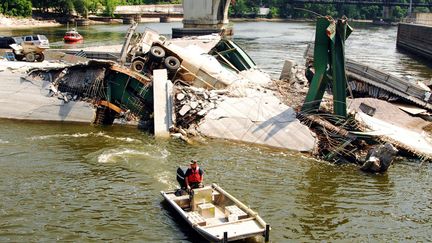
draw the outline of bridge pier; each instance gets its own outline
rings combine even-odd
[[[393,15],[392,13],[394,8],[393,6],[383,6],[383,18],[384,20],[388,20],[392,19]]]
[[[130,24],[134,23],[134,18],[132,17],[125,17],[122,19],[122,23],[125,24]]]
[[[123,17],[123,24],[131,24],[137,22],[135,23],[140,23],[141,21],[141,15],[139,14],[133,14],[135,15],[131,15]]]
[[[203,35],[217,33],[226,36],[232,35],[232,27],[229,26],[228,11],[231,0],[183,0],[183,28],[173,28],[172,33],[174,38],[191,35]]]

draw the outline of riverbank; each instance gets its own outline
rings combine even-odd
[[[313,19],[306,19],[302,18],[298,19],[286,18],[229,18],[230,22],[314,22],[317,20]],[[353,19],[349,19],[349,22],[369,23],[371,23],[374,21],[373,20]]]
[[[24,29],[38,27],[57,27],[62,25],[53,20],[43,20],[43,21],[32,19],[34,18],[26,18],[20,17],[22,18],[6,16],[0,14],[0,30],[5,29]]]
[[[53,20],[38,20],[31,18],[15,17],[5,16],[0,14],[0,30],[13,29],[23,29],[43,27],[57,27],[63,25]],[[297,19],[275,18],[230,18],[230,21],[235,23],[236,22],[240,23],[241,22],[308,22],[315,21],[312,19]],[[122,19],[113,19],[109,22],[91,19],[89,23],[92,25],[120,24],[122,24]],[[159,18],[141,18],[140,23],[159,23]],[[350,22],[355,22],[372,23],[372,20],[350,20]],[[181,22],[183,18],[171,18],[169,22]]]

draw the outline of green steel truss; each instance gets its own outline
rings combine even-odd
[[[347,80],[345,72],[345,54],[344,49],[345,41],[351,33],[352,29],[348,24],[346,19],[333,20],[330,16],[317,18],[315,43],[314,48],[314,66],[315,72],[309,90],[302,108],[303,113],[304,112],[318,111],[319,107],[326,88],[331,81],[334,100],[334,114],[341,116],[346,117],[347,113],[346,108],[346,98]]]

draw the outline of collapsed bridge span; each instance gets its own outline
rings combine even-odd
[[[153,93],[151,88],[152,82],[149,78],[131,70],[117,65],[113,62],[91,60],[87,63],[58,68],[42,69],[35,69],[30,71],[27,79],[34,81],[43,81],[48,92],[48,96],[54,96],[67,102],[80,100],[93,104],[96,109],[96,113],[93,122],[97,124],[112,124],[115,118],[123,117],[129,120],[149,120],[153,109]]]

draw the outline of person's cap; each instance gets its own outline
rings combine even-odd
[[[191,159],[190,164],[196,164],[197,162],[197,160],[192,160]]]

